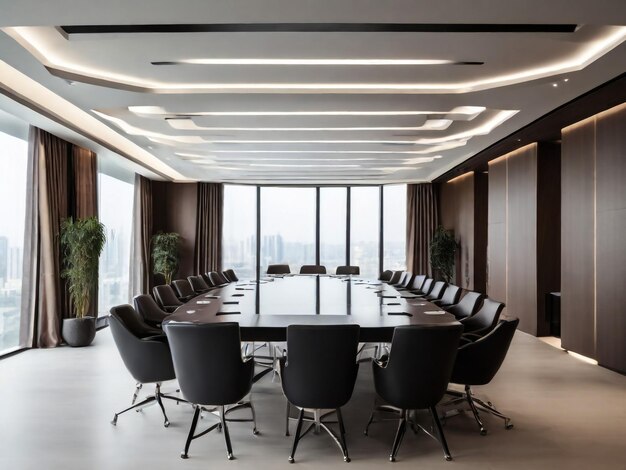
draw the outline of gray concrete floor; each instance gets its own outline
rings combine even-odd
[[[109,329],[99,332],[92,347],[77,349],[65,347],[50,350],[32,350],[0,361],[0,469],[198,469],[217,468],[222,469],[345,468],[506,469],[609,469],[626,468],[626,377],[594,365],[586,364],[535,338],[518,332],[503,368],[491,384],[474,389],[476,394],[491,401],[514,421],[515,428],[507,432],[498,418],[483,416],[490,433],[480,436],[470,415],[464,414],[447,420],[444,428],[454,460],[445,462],[439,444],[424,434],[407,433],[395,464],[387,461],[395,430],[393,422],[374,424],[367,438],[362,432],[373,402],[373,386],[369,363],[362,363],[353,398],[344,411],[352,462],[346,465],[330,436],[308,434],[299,445],[294,466],[287,462],[292,439],[283,435],[285,402],[279,385],[266,376],[253,389],[261,434],[253,437],[249,423],[234,423],[229,426],[236,460],[227,462],[222,434],[213,432],[193,442],[189,460],[179,459],[193,412],[189,406],[165,403],[172,426],[164,429],[160,409],[151,406],[140,413],[128,413],[120,417],[116,427],[110,424],[113,412],[128,406],[134,386],[115,348]],[[170,382],[163,389],[172,391],[176,385]]]

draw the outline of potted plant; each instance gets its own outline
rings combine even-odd
[[[104,225],[100,223],[95,216],[74,220],[70,218],[64,220],[61,227],[61,243],[63,250],[65,268],[61,276],[67,280],[70,298],[74,308],[75,317],[63,319],[62,335],[67,344],[74,347],[87,346],[92,342],[95,336],[95,317],[87,315],[91,301],[97,285],[98,279],[99,258],[106,240]]]
[[[170,284],[173,276],[178,270],[180,261],[180,250],[181,236],[175,232],[171,232],[167,233],[159,231],[152,239],[152,249],[153,273],[160,273],[164,275],[166,283]]]
[[[430,260],[432,269],[438,272],[441,277],[448,283],[452,280],[457,244],[451,231],[446,230],[443,226],[439,226],[436,230],[432,240],[430,248]]]

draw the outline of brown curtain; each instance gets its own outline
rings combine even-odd
[[[152,181],[136,173],[135,177],[133,215],[133,222],[130,271],[130,296],[149,293],[152,282],[151,281],[152,274],[151,269],[151,254],[150,250],[153,227],[153,194]]]
[[[195,261],[195,273],[202,274],[211,271],[222,271],[222,239],[223,217],[223,184],[219,183],[198,183],[198,190],[195,247],[194,259]]]
[[[431,241],[438,224],[438,216],[439,210],[437,192],[434,184],[426,183],[424,184],[413,184],[407,185],[407,244],[406,248],[407,258],[407,269],[416,274],[427,274],[433,276],[429,260],[429,253]]]
[[[95,153],[77,147],[32,125],[29,134],[29,153],[27,187],[22,299],[23,311],[20,338],[21,345],[32,347],[54,347],[61,343],[61,319],[72,317],[72,310],[66,284],[61,277],[63,266],[63,256],[60,244],[60,225],[66,217],[78,217],[97,216],[97,162]],[[91,315],[96,315],[97,295],[92,298]]]

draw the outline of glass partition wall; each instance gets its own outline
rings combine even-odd
[[[225,269],[234,268],[240,278],[253,279],[266,273],[268,264],[289,264],[292,273],[297,273],[303,264],[320,264],[326,266],[328,274],[334,274],[338,265],[359,265],[363,277],[376,278],[383,269],[405,270],[406,208],[406,185],[334,187],[292,187],[225,185],[224,194],[223,263]]]

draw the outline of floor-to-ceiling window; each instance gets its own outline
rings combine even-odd
[[[350,206],[351,210],[350,217],[350,264],[360,266],[361,275],[365,277],[376,278],[379,274],[380,193],[380,186],[351,187]]]
[[[384,269],[397,270],[402,270],[406,269],[406,212],[407,190],[406,185],[387,185],[383,187],[383,245],[384,249],[383,256],[383,265]]]
[[[328,273],[335,273],[337,266],[345,265],[346,261],[346,210],[347,188],[343,187],[325,187],[320,189],[320,264],[326,266]]]
[[[325,266],[329,274],[335,273],[337,267],[346,263],[359,266],[363,277],[376,278],[381,268],[398,270],[405,269],[406,211],[406,185],[364,186],[295,187],[227,185],[224,189],[223,268],[233,268],[239,277],[251,279],[256,277],[257,263],[263,276],[269,264],[289,264],[292,272],[298,272],[302,265],[319,263]],[[381,219],[381,196],[383,201],[383,215]],[[260,240],[257,245],[257,232]]]
[[[99,173],[98,187],[99,191],[99,219],[104,224],[107,239],[100,258],[99,273],[98,311],[100,315],[106,315],[112,306],[130,302],[129,281],[129,270],[133,208],[134,187],[132,183],[126,182],[103,173]]]
[[[0,288],[0,354],[6,352],[19,346],[19,334],[21,310],[22,267],[24,242],[26,186],[28,145],[26,141],[4,133],[0,131]]]
[[[223,241],[222,245],[223,253],[222,262],[225,269],[234,269],[238,277],[250,279],[256,277],[256,238],[257,216],[257,188],[253,186],[224,185],[224,200]]]
[[[290,265],[292,272],[298,272],[300,265],[315,264],[316,258],[316,188],[264,187],[261,190],[261,236],[260,264],[262,273],[266,271],[269,264],[285,263]]]

